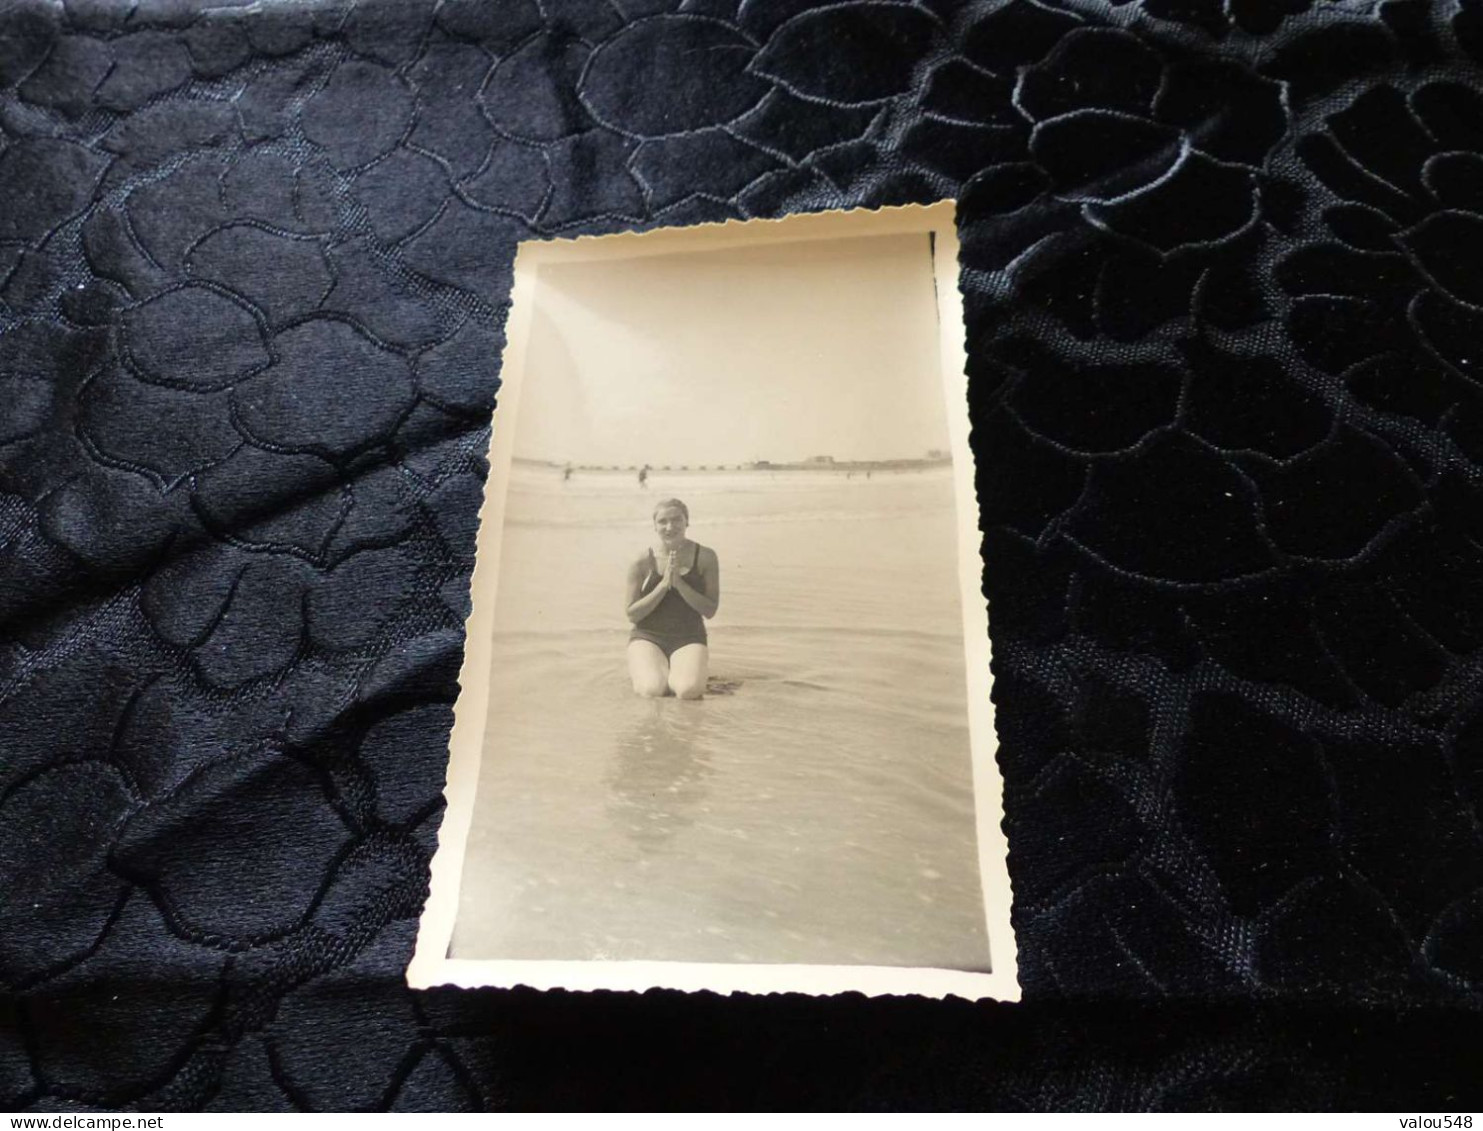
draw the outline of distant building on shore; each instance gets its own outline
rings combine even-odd
[[[886,471],[921,471],[929,468],[945,466],[951,463],[951,453],[938,449],[930,449],[924,458],[913,458],[870,460],[840,460],[828,455],[820,455],[793,462],[778,462],[766,460],[756,460],[743,466],[750,470],[823,471],[867,472]]]

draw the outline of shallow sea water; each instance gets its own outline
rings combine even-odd
[[[517,468],[509,495],[496,613],[490,719],[451,954],[459,958],[610,959],[989,967],[975,835],[951,479],[945,471],[886,473],[848,479],[841,473],[657,473],[642,490],[631,475],[580,473],[566,484],[555,471]],[[699,702],[638,699],[627,684],[623,604],[626,567],[650,542],[649,508],[668,494],[684,498],[692,512],[691,538],[717,550],[722,570],[721,610],[710,624],[712,693]]]

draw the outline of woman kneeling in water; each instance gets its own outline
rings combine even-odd
[[[689,520],[688,508],[678,499],[666,499],[656,506],[653,518],[658,543],[630,566],[627,579],[627,616],[634,625],[627,650],[629,671],[636,694],[657,698],[670,693],[685,699],[699,699],[707,688],[708,648],[704,621],[716,613],[719,601],[719,563],[715,552],[685,538]]]

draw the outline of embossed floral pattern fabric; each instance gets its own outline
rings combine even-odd
[[[1442,1106],[1476,1090],[1483,945],[1483,8],[1471,1],[952,0],[331,0],[260,6],[175,0],[0,0],[0,1096],[16,1108],[461,1108],[630,1104],[974,1107]],[[963,277],[1023,1006],[409,993],[400,988],[435,840],[513,245],[522,238],[959,197]]]

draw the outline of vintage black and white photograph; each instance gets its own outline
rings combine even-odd
[[[519,964],[547,970],[548,985],[757,987],[745,969],[784,969],[782,988],[808,988],[807,971],[833,970],[826,987],[1016,996],[988,690],[988,656],[967,423],[952,206],[816,217],[533,245],[521,249],[498,407],[442,841],[413,980],[538,984]],[[901,984],[889,971],[949,972],[962,978]]]

